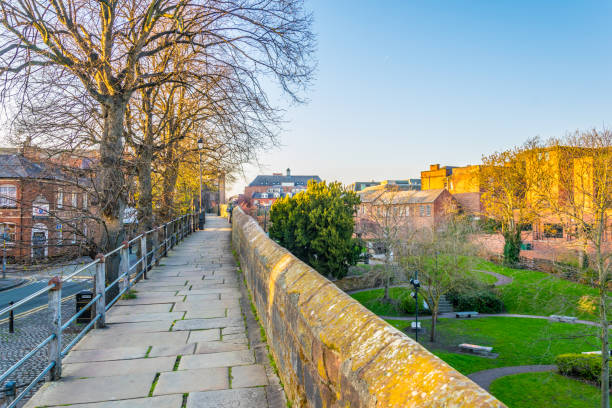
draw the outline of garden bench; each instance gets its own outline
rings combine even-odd
[[[486,355],[491,353],[493,348],[492,347],[475,345],[474,344],[462,343],[463,344],[459,344],[459,348],[464,351],[466,351],[477,354],[482,354]]]
[[[414,331],[421,331],[424,329],[421,326],[421,322],[418,322],[418,325],[417,322],[411,322],[411,330]]]
[[[478,314],[478,312],[474,311],[466,311],[464,312],[455,312],[456,318],[459,318],[464,317],[469,318],[473,316],[477,316]]]
[[[549,316],[550,320],[561,322],[572,323],[576,321],[577,319],[577,317],[569,316],[555,315],[551,315]]]

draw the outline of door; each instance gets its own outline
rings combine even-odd
[[[45,232],[33,232],[32,237],[32,244],[33,258],[38,259],[45,257],[46,241],[46,236]]]

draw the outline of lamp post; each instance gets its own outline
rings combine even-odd
[[[202,138],[199,138],[197,142],[198,149],[199,155],[199,182],[200,180],[199,187],[199,202],[198,225],[198,229],[201,230],[203,229],[203,222],[202,199],[202,150],[204,146],[204,142]]]
[[[419,308],[418,299],[418,291],[420,287],[420,283],[418,279],[418,270],[416,270],[415,273],[414,278],[410,278],[410,284],[412,284],[414,289],[414,293],[413,296],[415,299],[415,339],[417,343],[418,341],[419,324],[418,319],[418,306]]]
[[[220,173],[218,173],[217,178],[217,215],[219,216],[221,215],[220,210],[220,204],[221,206],[220,197],[220,177],[221,177]]]

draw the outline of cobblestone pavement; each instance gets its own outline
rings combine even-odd
[[[44,340],[51,334],[50,317],[47,309],[43,309],[28,316],[15,320],[15,333],[9,333],[9,323],[0,325],[0,373],[4,372]],[[32,357],[9,378],[17,382],[19,392],[33,380],[47,365],[47,348],[45,347]],[[75,312],[75,298],[65,301],[62,305],[62,322],[68,321]],[[65,346],[78,334],[78,328],[71,327],[62,335],[62,341]],[[41,381],[27,396],[30,397],[43,383]]]
[[[211,408],[225,407],[274,408],[286,405],[279,397],[280,385],[267,359],[265,345],[253,340],[258,328],[248,323],[254,321],[230,247],[230,229],[227,221],[219,217],[207,217],[206,229],[190,235],[151,271],[149,278],[135,285],[136,298],[120,300],[107,315],[107,328],[94,330],[81,340],[63,361],[61,380],[47,383],[31,398],[26,407],[53,406],[76,404],[80,407],[122,408],[126,407]]]

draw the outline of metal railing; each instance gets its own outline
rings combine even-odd
[[[166,256],[171,249],[188,235],[195,231],[198,223],[200,213],[191,213],[177,218],[165,224],[143,233],[128,241],[124,241],[122,245],[105,254],[99,254],[94,261],[61,278],[57,276],[50,280],[48,286],[37,291],[1,310],[0,317],[10,313],[38,296],[48,293],[48,306],[51,316],[52,333],[9,368],[0,375],[0,384],[5,384],[0,390],[4,397],[4,405],[0,394],[0,407],[14,408],[48,373],[52,382],[61,378],[62,360],[72,348],[94,325],[98,328],[105,327],[106,312],[125,294],[130,291],[133,284],[141,278],[147,279],[147,272],[154,266],[159,264],[159,259]],[[73,316],[63,324],[61,316],[62,284],[82,272],[95,265],[94,288],[95,296]],[[10,380],[11,375],[46,346],[48,350],[48,363],[38,375],[18,394],[16,382]],[[66,346],[62,349],[62,333],[84,313],[92,307],[91,319]],[[106,270],[105,259],[118,253],[120,258],[118,276],[113,282],[106,284]],[[119,292],[110,302],[106,302],[107,291],[119,284]],[[132,247],[136,247],[140,257],[131,265],[128,261]],[[148,251],[146,239],[154,235],[152,248]]]

